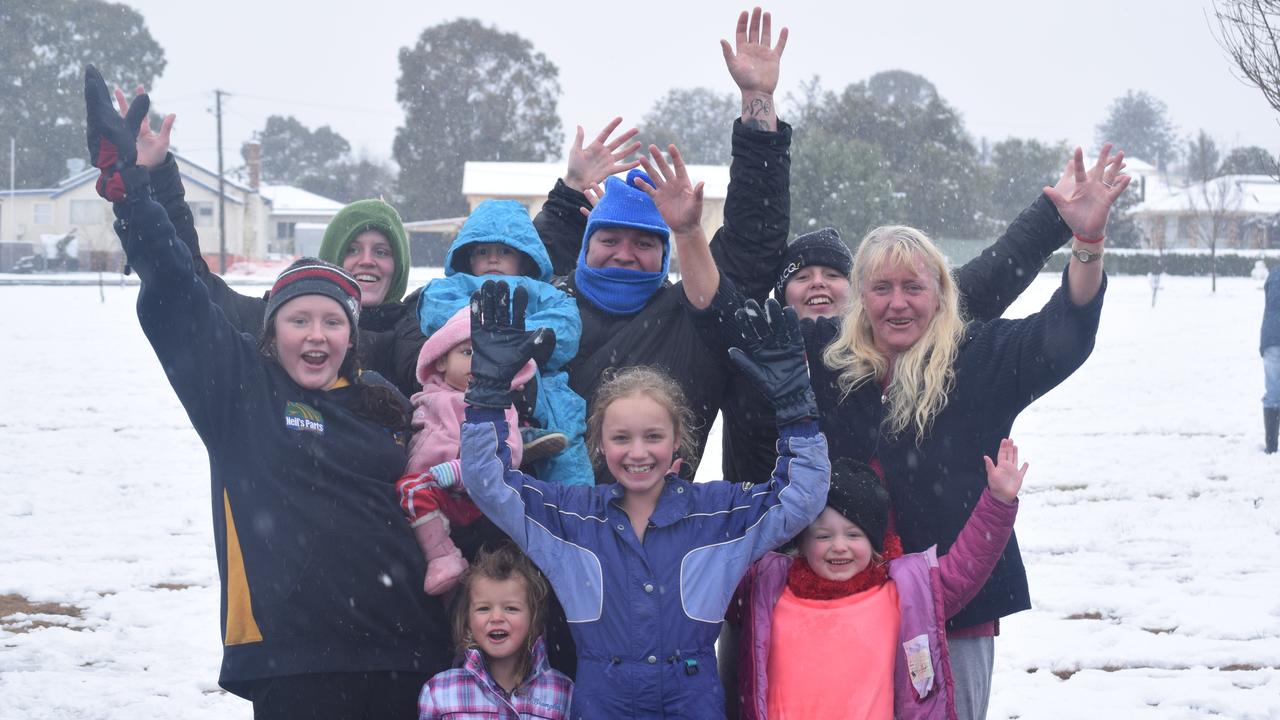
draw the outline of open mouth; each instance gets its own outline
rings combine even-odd
[[[302,353],[301,358],[308,366],[315,367],[322,367],[327,361],[328,357],[328,353],[317,351],[309,351]]]
[[[910,325],[914,321],[909,318],[893,318],[885,321],[891,326],[897,328],[904,328]]]
[[[623,469],[630,474],[637,475],[641,475],[649,473],[654,469],[655,465],[651,463],[644,465],[624,465]]]
[[[826,561],[828,565],[839,567],[849,565],[853,563],[853,559],[830,559]]]
[[[833,304],[833,299],[827,295],[816,295],[806,300],[804,304],[807,306],[824,306]]]
[[[354,274],[354,278],[359,282],[367,284],[373,284],[379,282],[380,277],[372,274],[364,273]]]
[[[499,644],[507,640],[510,634],[509,631],[503,630],[493,630],[486,634],[486,636],[492,643]]]

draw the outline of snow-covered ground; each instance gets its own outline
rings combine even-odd
[[[1261,367],[1256,345],[1263,297],[1254,280],[1222,278],[1215,296],[1206,278],[1167,278],[1155,309],[1145,278],[1113,277],[1096,353],[1079,373],[1023,414],[1014,433],[1030,466],[1018,526],[1036,609],[1006,620],[998,643],[991,718],[1280,718],[1280,457],[1261,454]],[[0,287],[3,397],[0,403],[0,718],[249,718],[250,705],[219,690],[218,594],[204,453],[132,315],[136,287],[95,287]],[[1009,315],[1033,312],[1051,292],[1059,277],[1043,275]],[[704,468],[717,468],[719,442],[713,438]]]

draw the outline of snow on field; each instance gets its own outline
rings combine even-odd
[[[997,651],[991,718],[1280,718],[1280,458],[1261,454],[1261,370],[1256,341],[1263,297],[1254,280],[1223,279],[1215,296],[1205,278],[1168,278],[1154,309],[1145,278],[1113,277],[1097,350],[1082,370],[1023,414],[1014,433],[1030,465],[1018,526],[1036,609],[1005,620]],[[2,287],[0,374],[6,385],[0,418],[0,718],[249,718],[250,705],[219,690],[218,595],[205,454],[132,316],[136,287],[92,287]],[[1039,307],[1059,278],[1043,274],[1009,315],[1023,315]],[[704,468],[717,467],[719,442],[714,438]]]

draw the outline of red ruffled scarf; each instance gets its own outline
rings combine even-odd
[[[797,557],[788,570],[787,586],[797,597],[813,600],[831,600],[845,597],[881,586],[888,580],[888,561],[901,557],[903,553],[900,538],[895,533],[888,533],[885,538],[883,557],[884,561],[879,563],[874,562],[861,572],[847,580],[840,581],[823,578],[812,569],[803,556]]]

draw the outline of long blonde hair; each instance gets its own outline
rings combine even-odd
[[[885,391],[887,412],[883,422],[889,434],[896,435],[913,428],[917,445],[923,440],[934,419],[947,405],[948,395],[954,384],[954,366],[965,324],[959,309],[958,291],[951,277],[946,259],[923,232],[907,226],[882,226],[872,230],[863,239],[854,258],[850,303],[844,317],[840,334],[823,352],[823,363],[837,373],[842,400],[865,383],[892,375],[892,379]],[[938,299],[938,308],[920,340],[893,360],[875,347],[871,322],[862,299],[862,293],[874,276],[886,267],[901,266],[914,268],[923,263],[927,275],[934,281]]]

